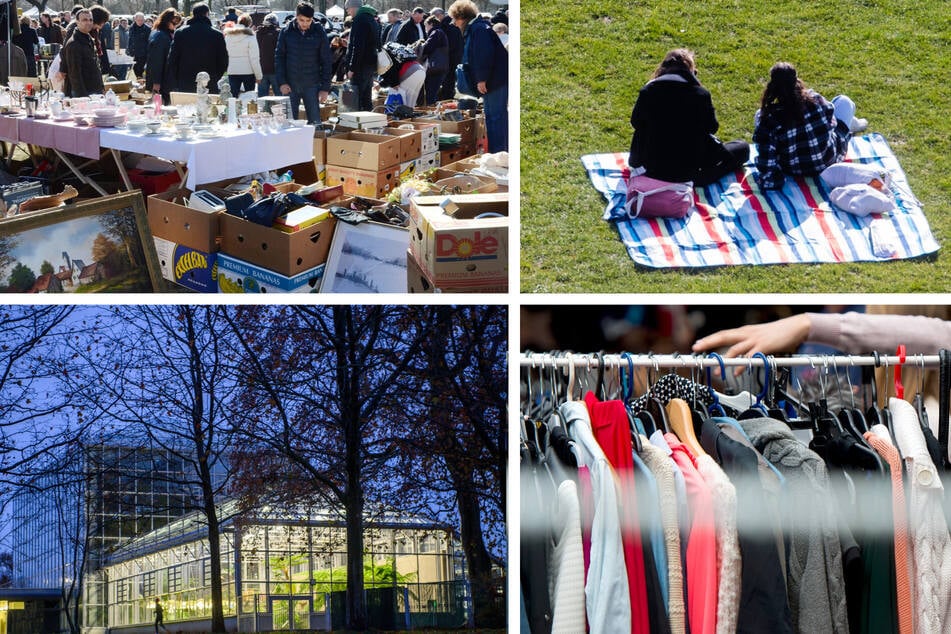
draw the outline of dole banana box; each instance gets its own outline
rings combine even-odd
[[[436,286],[455,285],[476,279],[489,283],[508,284],[508,235],[509,227],[508,210],[509,198],[508,193],[444,196],[418,196],[411,199],[410,251]]]

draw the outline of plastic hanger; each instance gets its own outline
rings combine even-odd
[[[919,354],[920,364],[920,370],[918,374],[918,385],[912,403],[917,414],[919,423],[922,429],[930,429],[930,426],[927,413],[925,406],[923,392],[923,384],[925,369],[923,354]]]
[[[629,427],[634,447],[638,454],[642,453],[643,448],[640,436],[642,430],[643,422],[638,420],[633,413],[629,404],[633,396],[634,370],[634,365],[632,356],[627,352],[622,353],[622,359],[627,362],[630,375],[630,379],[627,385],[626,390],[621,399],[627,415]],[[623,371],[619,365],[620,381],[623,390],[624,383],[623,376]],[[640,421],[641,426],[637,425]],[[649,435],[650,432],[644,435]]]
[[[757,393],[755,402],[745,411],[739,415],[738,420],[746,420],[756,418],[768,417],[769,413],[763,404],[763,399],[767,396],[771,382],[771,374],[769,362],[765,354],[758,352],[748,359],[749,365],[749,371],[752,376],[753,370],[752,359],[757,358],[763,361],[764,376],[763,385],[761,391]]]
[[[707,365],[706,370],[706,386],[713,401],[708,407],[708,411],[715,416],[724,417],[728,415],[720,402],[720,394],[712,388],[711,367]],[[720,368],[720,375],[721,381],[726,381],[726,371],[723,359],[718,353],[714,352],[707,353],[707,358],[713,358],[717,360]]]

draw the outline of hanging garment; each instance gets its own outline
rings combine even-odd
[[[785,519],[789,538],[787,586],[794,630],[802,632],[822,632],[846,634],[849,630],[841,548],[834,509],[831,504],[828,476],[822,459],[796,439],[787,425],[769,418],[755,418],[738,421],[759,452],[783,473],[786,480],[787,501]]]
[[[580,460],[589,470],[595,502],[595,512],[592,524],[590,560],[585,587],[586,613],[591,632],[627,632],[631,630],[631,608],[621,535],[621,529],[615,475],[604,453],[593,435],[587,408],[583,402],[571,401],[561,405],[558,411],[568,428],[569,435],[575,442],[580,454]]]
[[[631,434],[627,412],[622,401],[599,401],[593,392],[585,394],[585,401],[590,417],[592,431],[595,438],[616,474],[620,496],[620,514],[622,525],[622,542],[629,587],[631,618],[632,634],[651,634],[651,612],[648,600],[648,575],[657,575],[656,569],[650,570],[646,567],[634,474]],[[657,632],[664,631],[658,626]]]
[[[635,479],[637,487],[639,520],[642,528],[642,537],[645,549],[650,549],[654,567],[657,572],[657,578],[662,605],[665,612],[669,597],[667,554],[660,517],[660,506],[657,479],[640,456],[636,452],[632,455],[635,474]],[[650,602],[650,591],[647,598]],[[645,553],[645,566],[647,557]]]
[[[910,555],[906,505],[900,458],[898,452],[888,439],[887,429],[877,424],[885,434],[886,438],[881,437],[874,430],[866,432],[864,436],[867,441],[888,463],[892,488],[892,518],[894,530],[893,551],[894,555],[895,589],[897,608],[897,624],[899,634],[913,634],[913,604],[909,574]],[[873,606],[891,597],[879,597],[877,602],[873,597],[869,597],[869,601]]]
[[[552,612],[551,634],[575,634],[585,631],[585,606],[584,595],[578,590],[584,586],[584,563],[582,551],[581,528],[581,516],[576,484],[570,480],[565,480],[558,486],[556,505],[552,512],[554,531],[552,537],[553,548],[549,560],[548,578]]]
[[[937,470],[930,457],[914,408],[904,400],[890,398],[889,409],[893,416],[893,429],[898,446],[904,458],[909,484],[909,522],[912,547],[912,573],[911,578],[914,595],[915,632],[944,632],[951,619],[951,539],[943,510],[943,486]]]
[[[531,461],[523,457],[520,476],[520,480],[527,491],[520,496],[520,512],[522,517],[535,522],[523,521],[520,533],[520,544],[521,556],[520,579],[527,614],[532,634],[548,634],[551,630],[551,610],[549,593],[546,581],[538,572],[549,568],[548,555],[548,527],[547,523],[550,513],[548,506],[552,495],[542,492],[540,488],[543,484],[539,479],[536,467]]]
[[[785,552],[779,520],[778,505],[775,500],[779,486],[778,480],[763,458],[751,447],[730,437],[730,431],[750,442],[737,428],[719,418],[713,418],[703,422],[700,440],[707,453],[717,460],[736,487],[738,540],[742,554],[741,591],[736,632],[743,634],[757,634],[761,632],[792,634],[791,618],[787,598],[784,566]],[[769,506],[762,484],[764,478],[772,482],[775,488],[773,503]]]
[[[718,590],[716,628],[717,634],[735,634],[737,627],[741,588],[742,561],[737,532],[737,496],[736,489],[724,472],[708,454],[697,456],[697,468],[707,483],[716,501],[714,508],[714,516],[716,524],[717,546]]]
[[[687,447],[673,434],[669,433],[663,436],[673,453],[672,457],[684,475],[692,516],[687,552],[686,576],[687,580],[687,606],[688,622],[691,634],[715,634],[718,594],[716,528],[711,490],[696,468],[696,460]]]
[[[661,523],[667,556],[668,611],[671,634],[686,634],[686,616],[684,602],[680,533],[677,516],[678,512],[677,491],[675,484],[675,465],[665,451],[653,445],[647,437],[642,437],[641,458],[654,475],[657,482],[660,506]]]

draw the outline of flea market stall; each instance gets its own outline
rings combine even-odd
[[[7,181],[0,189],[0,288],[17,292],[163,291],[202,292],[503,292],[507,291],[508,229],[507,153],[486,154],[483,114],[448,101],[398,120],[382,112],[335,112],[325,105],[322,115],[332,123],[314,127],[288,117],[287,98],[237,99],[200,92],[167,107],[140,97],[119,81],[102,96],[70,100],[15,80],[0,91],[0,137],[5,149]]]

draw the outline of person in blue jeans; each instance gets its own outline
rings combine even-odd
[[[275,75],[281,94],[290,97],[291,117],[296,118],[302,100],[304,104],[308,123],[319,124],[321,120],[319,104],[327,99],[331,86],[332,58],[328,38],[323,28],[313,20],[314,6],[306,2],[301,2],[297,5],[295,20],[289,22],[279,33],[275,55]]]
[[[456,0],[450,7],[448,12],[454,24],[463,33],[463,65],[468,68],[475,88],[483,100],[488,150],[492,153],[508,150],[508,54],[489,22],[480,16],[478,8],[471,0]]]

